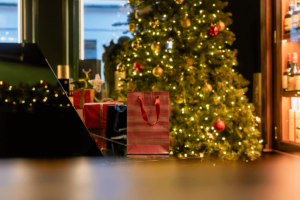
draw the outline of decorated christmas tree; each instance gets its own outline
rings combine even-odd
[[[171,108],[170,123],[171,147],[170,154],[181,157],[220,158],[226,160],[235,160],[239,158],[254,160],[261,155],[262,147],[261,133],[257,129],[253,106],[248,100],[246,96],[248,81],[233,69],[238,65],[236,58],[237,51],[230,48],[235,39],[235,35],[228,29],[232,22],[230,13],[223,13],[223,8],[229,3],[218,0],[130,0],[129,4],[133,10],[128,19],[129,31],[133,32],[133,38],[128,42],[116,61],[120,66],[119,70],[126,70],[126,78],[120,86],[120,95],[126,98],[127,91],[169,91]]]

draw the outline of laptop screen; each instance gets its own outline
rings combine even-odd
[[[10,44],[0,43],[0,158],[20,157],[33,158],[54,158],[65,157],[88,156],[100,156],[102,155],[94,140],[90,135],[87,129],[69,100],[67,95],[61,86],[57,78],[49,64],[36,44]]]

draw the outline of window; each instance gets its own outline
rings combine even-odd
[[[18,0],[0,0],[0,43],[18,43],[19,41],[18,37],[19,35],[18,30],[19,32],[18,23]]]
[[[127,25],[123,26],[113,26],[114,23],[121,22],[127,22],[128,12],[131,12],[129,4],[126,7],[127,1],[117,0],[84,0],[84,54],[85,52],[84,59],[95,59],[102,60],[102,55],[104,51],[103,45],[109,46],[110,41],[113,40],[117,43],[119,38],[123,36],[131,37],[131,33],[123,33],[128,30]],[[102,69],[101,70],[101,77],[104,77]],[[103,67],[103,63],[101,63],[101,69]]]

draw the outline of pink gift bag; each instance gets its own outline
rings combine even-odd
[[[168,155],[169,153],[169,92],[128,92],[127,95],[127,155],[138,154],[144,154],[149,155],[153,154]]]

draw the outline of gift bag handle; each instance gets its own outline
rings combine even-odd
[[[148,118],[144,108],[144,105],[141,97],[140,96],[138,97],[140,101],[141,110],[144,121],[150,126],[154,126],[158,121],[160,113],[160,103],[159,96],[157,97],[155,102],[156,110],[157,120],[152,124],[151,125],[148,121]]]

